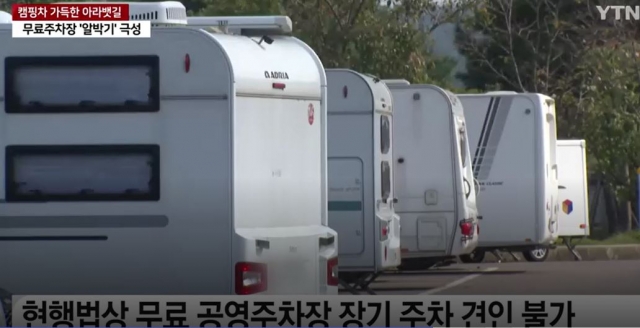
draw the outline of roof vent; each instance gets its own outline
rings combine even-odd
[[[214,27],[227,33],[246,35],[275,35],[288,34],[292,33],[292,20],[287,16],[231,16],[227,17],[223,16],[217,17],[188,17],[188,25],[196,27]]]
[[[187,12],[185,7],[182,3],[175,1],[165,1],[163,2],[153,2],[129,3],[129,10],[130,20],[135,21],[151,21],[152,25],[158,26],[161,25],[187,25]]]
[[[385,79],[381,81],[388,85],[410,85],[410,82],[404,79]]]

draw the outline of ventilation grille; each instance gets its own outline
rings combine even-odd
[[[158,18],[158,11],[150,11],[152,12],[142,13],[138,14],[130,15],[130,20],[157,20]],[[169,11],[169,9],[166,10]]]
[[[187,15],[186,8],[181,3],[174,1],[166,1],[162,2],[133,2],[129,3],[129,19],[133,21],[150,21],[152,25],[156,26],[167,25],[187,25]]]
[[[187,19],[187,15],[185,10],[181,8],[167,8],[166,10],[167,18],[170,19]]]

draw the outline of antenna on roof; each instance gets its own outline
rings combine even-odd
[[[262,36],[260,43],[263,41],[269,44],[274,40],[264,36],[269,35],[279,35],[292,33],[292,20],[287,16],[239,16],[235,17],[231,16],[227,17],[222,16],[218,17],[188,17],[188,25],[198,27],[215,27],[226,30],[230,33],[252,36]]]
[[[376,76],[372,74],[366,73],[362,73],[366,76],[370,77],[374,82],[375,83],[377,83],[381,81],[381,79]]]

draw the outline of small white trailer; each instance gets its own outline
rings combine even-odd
[[[576,257],[576,259],[580,259],[579,254],[574,251],[574,246],[571,239],[580,239],[590,236],[590,231],[588,186],[586,144],[585,140],[581,140],[558,140],[557,145],[557,149],[559,184],[558,199],[560,206],[558,221],[559,236]]]
[[[385,84],[378,79],[347,69],[327,69],[328,99],[329,226],[337,232],[339,237],[339,277],[343,286],[353,293],[358,289],[373,293],[368,287],[382,271],[400,266],[400,217],[394,213],[393,166],[393,146],[392,137],[393,117],[391,93]]]
[[[479,228],[474,184],[465,118],[462,106],[457,95],[433,85],[412,85],[392,80],[388,85],[393,95],[394,118],[393,153],[394,161],[394,189],[398,199],[395,209],[402,219],[401,239],[402,257],[402,267],[409,269],[424,269],[453,257],[472,252],[477,245]]]
[[[533,93],[491,92],[492,93],[458,95],[462,103],[467,121],[471,151],[474,155],[473,162],[474,174],[480,185],[478,208],[483,217],[482,224],[482,231],[476,251],[460,258],[466,262],[481,262],[486,251],[506,250],[511,251],[521,251],[528,261],[544,261],[548,255],[548,247],[558,238],[558,163],[556,153],[556,121],[554,100],[547,96]]]
[[[188,24],[185,7],[176,2],[130,3],[130,17],[155,17],[150,38],[125,39],[105,38],[47,38],[13,39],[10,24],[0,24],[0,56],[2,63],[0,86],[0,166],[0,200],[0,287],[14,294],[337,294],[337,234],[327,226],[326,77],[322,63],[310,47],[286,33],[292,31],[289,17],[207,17]],[[223,26],[238,33],[210,30],[208,26]]]

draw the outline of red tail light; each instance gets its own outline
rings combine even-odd
[[[277,89],[284,90],[286,86],[284,83],[272,83],[272,88]]]
[[[387,238],[388,240],[389,229],[388,222],[384,221],[381,221],[380,223],[381,227],[380,236],[380,241],[385,241]]]
[[[235,293],[239,295],[249,295],[265,291],[268,289],[267,280],[267,266],[266,264],[250,262],[238,262],[235,266]]]
[[[464,221],[460,223],[461,233],[464,236],[472,236],[474,231],[473,223]]]
[[[338,275],[338,259],[336,256],[335,258],[329,259],[327,262],[327,285],[332,286],[338,286],[339,282]]]

